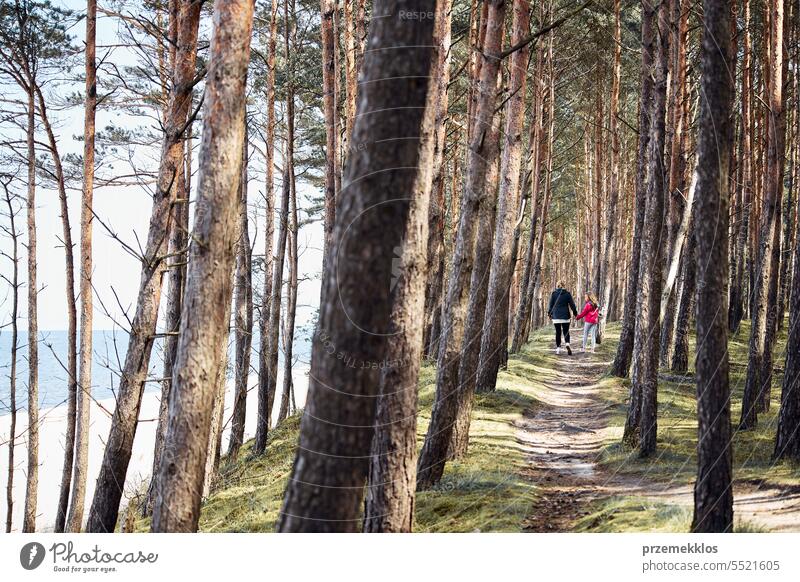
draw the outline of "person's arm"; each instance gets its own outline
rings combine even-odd
[[[569,302],[569,305],[574,315],[577,317],[578,312],[574,301],[571,295],[571,293],[568,298]]]
[[[590,306],[591,305],[587,303],[582,310],[581,313],[576,316],[576,319],[579,320],[586,316],[588,312]]]

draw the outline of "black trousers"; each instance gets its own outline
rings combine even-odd
[[[568,345],[570,342],[570,323],[569,322],[565,323],[554,323],[556,334],[556,346],[559,347],[561,346],[562,335],[563,333],[564,341]]]

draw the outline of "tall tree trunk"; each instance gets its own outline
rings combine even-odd
[[[424,312],[425,320],[423,331],[423,349],[426,356],[433,360],[437,357],[441,330],[441,303],[446,267],[445,225],[446,219],[445,197],[446,165],[444,157],[447,139],[448,87],[450,80],[450,64],[452,51],[449,44],[452,38],[451,31],[451,19],[448,15],[442,32],[437,34],[437,42],[445,44],[438,49],[436,109],[433,130],[435,134],[432,172],[433,180],[430,196],[435,196],[436,200],[429,200],[429,206],[427,256],[427,275]],[[449,12],[452,8],[452,0],[441,0],[448,8],[438,8],[437,16],[441,17],[441,11]],[[458,143],[452,145],[455,151],[453,155],[454,162],[453,175],[456,174],[455,165],[458,154]]]
[[[645,225],[645,210],[647,199],[647,177],[651,118],[650,103],[653,97],[654,85],[652,73],[656,40],[654,16],[651,10],[646,9],[643,3],[641,31],[642,43],[641,71],[642,75],[639,108],[639,117],[638,152],[636,165],[635,200],[634,206],[635,212],[632,246],[625,298],[625,308],[617,351],[611,369],[611,374],[618,377],[626,377],[629,372],[633,353],[634,339],[637,316],[636,309],[640,279],[640,265],[642,233]],[[635,392],[632,384],[629,402],[629,423],[632,431],[638,425],[639,394]],[[635,414],[636,418],[630,418],[630,413]]]
[[[613,281],[613,272],[612,265],[615,260],[617,235],[615,231],[615,222],[620,186],[619,176],[620,156],[620,139],[618,126],[621,65],[621,0],[614,0],[614,13],[615,17],[614,32],[614,38],[615,46],[611,97],[609,115],[609,129],[611,136],[611,169],[609,198],[607,215],[608,219],[600,278],[601,289],[600,294],[601,315],[598,328],[601,338],[604,334],[606,322],[609,314]]]
[[[284,347],[283,386],[278,418],[279,423],[288,417],[290,406],[290,397],[292,388],[293,348],[298,280],[298,250],[297,237],[299,229],[298,220],[294,161],[295,119],[293,73],[290,69],[286,100],[287,140],[287,153],[285,162],[288,168],[286,174],[289,181],[290,193],[289,206],[286,212],[288,243],[289,247],[287,261],[289,268],[289,279],[287,283],[287,302],[283,333]],[[284,3],[285,34],[284,39],[284,54],[286,61],[290,62],[291,47],[296,43],[296,30],[294,22],[290,26],[290,0]],[[291,12],[294,13],[294,0],[291,0]],[[352,57],[352,66],[355,67],[355,53]],[[353,54],[356,46],[353,45]]]
[[[323,85],[323,108],[326,136],[326,150],[324,205],[324,240],[322,274],[323,278],[327,272],[329,260],[329,251],[332,244],[332,239],[337,193],[337,153],[339,148],[337,126],[337,100],[336,77],[337,73],[336,62],[336,38],[334,34],[334,15],[336,11],[336,0],[321,0],[321,37]],[[273,0],[273,14],[275,14],[275,8],[277,0]]]
[[[86,26],[84,128],[83,177],[81,216],[80,266],[80,328],[79,371],[76,402],[76,422],[71,500],[65,529],[70,532],[80,532],[83,522],[88,466],[92,370],[93,321],[92,254],[94,169],[95,163],[95,121],[97,101],[96,74],[96,34],[97,0],[87,0]]]
[[[729,327],[732,332],[737,332],[744,315],[745,299],[744,288],[745,282],[746,250],[749,231],[752,199],[752,166],[751,137],[753,130],[750,108],[751,96],[751,65],[750,0],[743,0],[743,50],[741,92],[741,158],[739,162],[741,169],[741,181],[739,197],[741,201],[741,209],[740,225],[736,242],[734,268],[730,292]]]
[[[772,346],[766,341],[775,335],[772,331],[776,307],[778,266],[775,244],[779,240],[782,187],[782,167],[785,121],[783,105],[783,0],[771,0],[769,7],[770,22],[769,47],[770,59],[768,65],[769,85],[767,121],[767,169],[764,178],[764,192],[758,254],[759,260],[753,294],[752,326],[750,339],[747,372],[742,403],[742,411],[739,426],[742,431],[757,426],[759,410],[763,409],[764,399],[772,380]]]
[[[727,320],[719,314],[727,314],[728,255],[728,233],[729,167],[732,159],[734,135],[733,104],[735,96],[735,78],[731,73],[735,68],[735,55],[732,44],[730,3],[720,0],[704,0],[704,21],[701,54],[702,72],[697,164],[697,210],[695,230],[698,257],[697,270],[700,283],[698,290],[697,333],[704,340],[698,343],[696,365],[698,433],[698,470],[694,490],[694,512],[691,531],[704,533],[733,531],[732,464]]]
[[[169,409],[169,420],[165,447],[172,455],[162,463],[158,477],[158,494],[154,507],[152,526],[153,532],[191,532],[197,529],[211,424],[214,384],[220,365],[219,354],[225,345],[229,323],[224,317],[226,309],[220,307],[231,302],[235,239],[244,134],[245,95],[254,5],[253,0],[216,0],[214,4],[214,28],[210,50],[205,102],[203,138],[201,144],[198,200],[188,267],[180,336]]]
[[[448,74],[451,33],[451,0],[443,0],[437,4],[433,45],[437,48],[432,78],[437,80],[429,86],[425,113],[420,130],[419,173],[413,187],[406,232],[401,249],[402,266],[391,290],[390,332],[384,360],[388,364],[382,369],[370,463],[363,528],[365,532],[411,532],[414,515],[417,453],[416,437],[418,375],[422,349],[423,321],[419,316],[424,309],[427,269],[429,204],[437,162],[441,164],[441,146],[444,142],[444,127],[441,104],[447,100],[447,81],[441,82]]]
[[[292,163],[290,209],[289,244],[287,262],[290,270],[287,285],[287,304],[283,331],[284,345],[284,364],[282,393],[277,422],[283,422],[292,411],[291,401],[293,390],[293,354],[298,282],[298,219],[294,170],[294,166]]]
[[[233,462],[237,459],[239,450],[243,444],[245,425],[253,325],[252,268],[252,251],[249,234],[247,185],[248,181],[248,158],[246,114],[245,110],[245,127],[242,147],[241,174],[239,182],[239,201],[238,240],[236,248],[234,326],[235,334],[234,404],[231,419],[231,427],[228,450],[228,461]]]
[[[656,24],[656,52],[654,63],[652,106],[650,117],[648,157],[646,181],[647,197],[642,236],[633,356],[634,366],[631,385],[631,393],[639,393],[639,399],[632,398],[629,406],[633,407],[637,399],[639,405],[638,424],[634,422],[637,415],[629,411],[624,438],[630,438],[634,433],[640,456],[645,457],[652,455],[656,447],[658,364],[661,320],[659,311],[662,286],[662,262],[663,256],[665,179],[663,165],[665,138],[665,121],[668,66],[668,44],[669,40],[667,22],[668,13],[666,0],[660,0],[659,4],[643,0],[643,11],[648,13],[647,17]]]
[[[38,501],[39,447],[38,356],[37,248],[36,205],[35,104],[34,82],[29,76],[28,82],[27,125],[27,154],[28,158],[27,179],[27,261],[28,279],[27,283],[28,317],[28,400],[27,459],[27,479],[22,532],[27,533],[35,532]]]
[[[288,234],[288,221],[291,187],[291,165],[287,154],[284,160],[283,178],[277,247],[277,252],[273,263],[272,286],[271,291],[267,357],[266,361],[267,369],[266,385],[264,390],[259,392],[259,412],[253,449],[255,454],[263,454],[266,448],[267,435],[271,424],[271,418],[277,387],[277,380],[279,351],[281,306],[283,282],[283,274]]]
[[[13,497],[15,462],[16,431],[17,415],[16,392],[16,380],[18,345],[19,292],[20,285],[19,278],[19,235],[16,224],[16,210],[13,205],[11,192],[8,184],[4,182],[5,201],[9,212],[9,225],[8,230],[11,240],[11,247],[10,254],[12,264],[11,285],[12,300],[10,317],[11,337],[9,371],[9,411],[10,417],[9,428],[7,478],[6,485],[6,518],[5,529],[6,533],[11,533],[14,501]]]
[[[472,272],[471,276],[458,376],[458,391],[455,399],[457,408],[450,442],[449,457],[454,458],[461,458],[468,452],[469,430],[478,369],[483,326],[488,295],[488,288],[492,255],[492,247],[498,191],[499,158],[499,118],[494,123],[486,140],[488,147],[485,151],[489,168],[486,174],[485,197],[479,212]]]
[[[479,364],[477,368],[476,387],[477,392],[486,392],[494,390],[498,373],[507,342],[508,299],[513,271],[512,256],[514,241],[514,227],[520,192],[519,178],[522,159],[522,133],[523,129],[528,61],[531,49],[527,46],[512,55],[510,64],[509,99],[506,104],[506,117],[503,154],[500,172],[500,190],[498,194],[490,277],[481,339]],[[530,32],[530,2],[526,0],[515,0],[513,6],[512,45],[516,45]],[[505,327],[506,334],[501,333]]]
[[[539,216],[540,227],[537,232],[536,246],[534,251],[532,273],[528,289],[532,304],[531,315],[523,323],[523,340],[528,341],[531,326],[539,325],[543,319],[543,313],[541,297],[542,274],[542,261],[545,238],[547,233],[548,215],[552,193],[553,159],[554,161],[555,94],[554,90],[555,86],[553,55],[553,39],[551,34],[549,39],[547,53],[548,85],[549,83],[546,114],[546,125],[547,129],[541,149],[541,154],[544,165],[544,172],[542,188],[543,196]]]
[[[781,400],[774,455],[776,459],[789,459],[796,462],[800,460],[800,408],[800,240],[795,241],[793,276],[789,304],[790,312],[786,362],[785,364]],[[795,228],[797,236],[797,226]]]
[[[75,294],[74,261],[74,253],[64,172],[56,138],[49,120],[44,96],[38,84],[33,84],[38,103],[39,116],[48,139],[48,144],[54,167],[54,175],[59,197],[62,227],[62,239],[65,255],[65,290],[67,321],[67,361],[66,365],[68,402],[67,409],[67,424],[64,443],[64,457],[54,531],[62,534],[65,529],[72,477],[75,442],[77,393],[77,318]]]
[[[425,489],[437,484],[443,473],[460,405],[472,396],[464,393],[468,386],[474,387],[473,379],[461,378],[467,383],[459,381],[459,368],[462,361],[461,352],[465,345],[475,337],[465,336],[468,316],[467,307],[470,300],[470,283],[472,279],[479,220],[482,214],[482,207],[492,203],[493,196],[487,191],[487,173],[497,150],[497,134],[493,128],[502,37],[505,8],[505,0],[488,0],[488,14],[484,24],[486,31],[481,58],[479,94],[467,165],[468,172],[462,197],[458,231],[454,245],[451,273],[443,308],[442,332],[438,357],[436,395],[429,426],[418,464],[418,488]]]
[[[275,218],[274,213],[274,156],[275,134],[275,67],[277,36],[278,0],[272,0],[267,66],[268,72],[266,95],[267,116],[266,125],[265,162],[265,242],[262,297],[259,318],[259,334],[258,409],[256,420],[256,442],[260,446],[266,447],[266,438],[271,422],[271,409],[269,396],[270,384],[270,337],[271,307],[273,291],[273,281],[272,277],[274,266],[273,247]],[[331,180],[332,185],[335,178],[335,169],[333,165],[333,158],[330,158],[325,180]]]
[[[167,335],[164,346],[163,379],[158,421],[155,438],[153,462],[149,487],[142,508],[143,516],[151,516],[155,492],[155,477],[161,464],[168,420],[168,407],[172,383],[172,378],[177,351],[183,295],[185,288],[189,238],[189,200],[191,188],[191,123],[188,128],[184,151],[184,170],[177,175],[177,188],[176,203],[173,207],[174,212],[172,229],[169,244],[170,254],[173,258],[169,269],[165,328]]]
[[[424,19],[411,25],[400,18],[399,10],[429,10],[430,3],[413,1],[375,0],[374,13],[394,16],[372,19],[362,73],[363,82],[351,142],[371,144],[367,149],[355,148],[349,155],[343,189],[339,199],[318,327],[313,347],[308,397],[301,425],[299,446],[278,524],[279,531],[354,531],[359,527],[363,489],[367,478],[379,383],[378,365],[385,356],[386,334],[390,327],[392,260],[388,260],[406,235],[411,200],[396,199],[399,192],[413,192],[419,176],[417,169],[421,156],[420,132],[426,116],[434,115],[433,107],[426,107],[433,61],[434,20]]]
[[[775,11],[781,13],[781,22],[775,24],[773,54],[780,55],[780,62],[776,65],[778,72],[773,85],[778,85],[779,97],[773,95],[773,99],[777,99],[777,109],[772,105],[771,110],[775,123],[775,157],[769,170],[774,175],[770,178],[775,185],[776,193],[775,221],[770,259],[771,265],[769,287],[767,297],[767,312],[763,359],[759,376],[762,385],[757,406],[758,412],[770,409],[772,389],[774,353],[779,321],[779,290],[781,266],[781,231],[783,207],[786,130],[786,104],[787,92],[783,87],[788,75],[788,62],[787,49],[784,39],[789,37],[790,7],[791,3],[786,0],[776,0],[782,6],[777,6]],[[778,20],[777,14],[772,20]],[[768,155],[768,163],[772,159]]]
[[[519,284],[520,298],[514,319],[511,352],[518,353],[524,342],[524,330],[526,323],[530,318],[532,299],[532,291],[528,292],[532,277],[534,251],[536,247],[537,229],[539,214],[541,151],[543,127],[542,123],[543,113],[543,48],[537,46],[533,95],[533,107],[530,124],[529,137],[528,170],[526,174],[526,181],[531,190],[531,209],[528,242],[523,263],[522,277]]]
[[[179,172],[183,172],[183,150],[187,120],[195,78],[198,27],[202,1],[192,1],[181,5],[173,86],[165,120],[165,133],[145,251],[135,313],[110,430],[87,524],[87,532],[112,532],[115,527],[136,431],[143,390],[156,331],[162,283],[167,266],[168,243]]]
[[[671,361],[671,369],[676,372],[683,373],[688,370],[689,358],[689,330],[695,303],[696,277],[696,265],[695,222],[696,211],[693,209],[688,232],[688,236],[685,247],[682,268],[682,288],[676,321],[676,327],[674,341],[675,345]]]

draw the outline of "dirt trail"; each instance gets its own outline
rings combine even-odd
[[[556,363],[557,381],[544,382],[548,389],[540,399],[545,403],[534,411],[527,411],[518,423],[518,441],[526,447],[530,460],[525,474],[541,488],[540,498],[524,525],[525,531],[542,532],[558,532],[571,531],[576,520],[590,513],[592,502],[602,498],[633,496],[668,505],[678,506],[691,513],[693,494],[690,484],[664,484],[634,475],[615,474],[600,466],[597,461],[603,447],[619,437],[608,425],[610,407],[597,396],[598,382],[610,364],[599,355],[576,353],[572,356],[561,355]],[[735,487],[735,519],[769,531],[800,531],[800,486],[788,488],[753,482],[736,482]]]

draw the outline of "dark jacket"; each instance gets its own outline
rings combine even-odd
[[[577,317],[577,310],[571,293],[565,289],[558,288],[552,293],[548,309],[548,315],[553,319],[570,319],[570,310]]]

